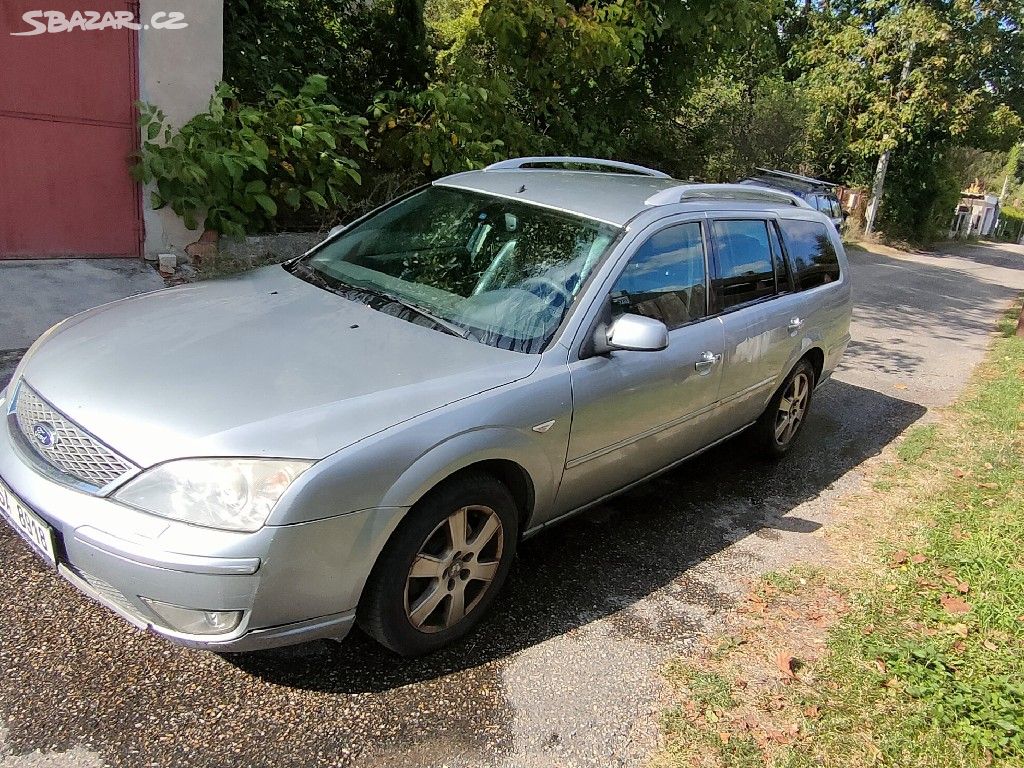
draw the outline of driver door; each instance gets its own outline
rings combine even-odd
[[[569,363],[573,394],[573,417],[565,470],[556,505],[559,513],[571,511],[678,461],[719,437],[715,427],[715,405],[718,399],[725,340],[721,320],[708,317],[707,253],[703,222],[691,221],[658,227],[632,254],[608,293],[613,318],[627,312],[662,320],[669,329],[669,347],[658,352],[616,351]]]

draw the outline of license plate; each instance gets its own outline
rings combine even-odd
[[[52,565],[56,566],[56,560],[53,529],[21,502],[2,480],[0,480],[0,512],[9,522],[33,547],[40,554]]]

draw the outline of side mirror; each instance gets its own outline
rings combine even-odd
[[[665,324],[654,319],[634,314],[624,314],[615,320],[607,330],[605,339],[595,339],[595,351],[599,354],[615,350],[640,351],[658,351],[666,349],[669,344],[668,330]],[[598,334],[603,335],[600,328]]]

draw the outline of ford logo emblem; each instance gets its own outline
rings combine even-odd
[[[46,423],[40,422],[32,425],[32,434],[37,443],[46,448],[53,447],[58,441],[58,437],[52,426]]]

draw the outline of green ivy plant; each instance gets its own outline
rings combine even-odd
[[[140,125],[144,140],[134,175],[141,182],[157,184],[151,199],[154,209],[168,205],[194,230],[204,221],[205,227],[232,236],[272,230],[288,220],[321,220],[350,204],[349,195],[361,181],[358,164],[350,155],[357,149],[366,152],[366,118],[346,114],[323,98],[327,91],[327,78],[318,74],[308,78],[295,96],[276,86],[258,104],[237,104],[234,90],[224,82],[217,87],[207,112],[198,115],[176,131],[166,124],[164,112],[149,104],[139,103]]]

